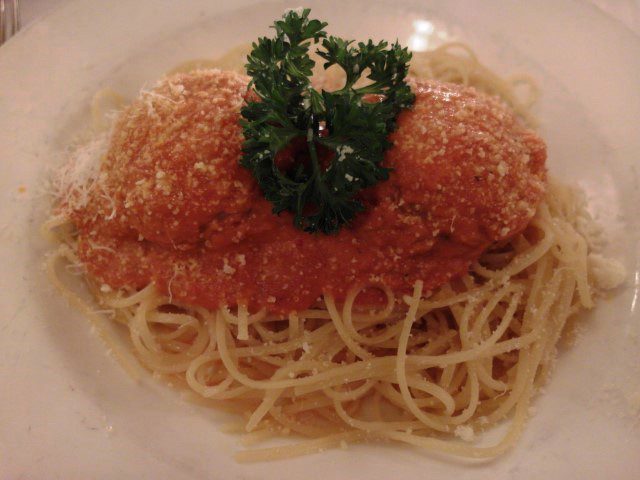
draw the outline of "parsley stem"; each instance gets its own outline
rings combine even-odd
[[[308,130],[307,139],[308,148],[311,160],[313,171],[313,175],[317,182],[321,179],[321,175],[320,166],[318,158],[317,153],[315,142],[314,127],[310,126]],[[314,121],[312,116],[311,120],[311,124],[313,125]]]

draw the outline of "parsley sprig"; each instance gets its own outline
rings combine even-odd
[[[297,227],[309,232],[335,233],[365,208],[357,195],[361,190],[388,178],[390,170],[382,165],[385,151],[391,146],[388,136],[396,127],[396,118],[400,111],[411,106],[414,96],[405,81],[411,54],[396,42],[390,46],[385,41],[356,43],[327,35],[324,29],[328,23],[309,18],[309,8],[300,12],[290,11],[274,24],[276,38],[261,38],[254,44],[245,68],[252,78],[250,86],[258,97],[258,101],[248,101],[241,111],[244,137],[241,165],[251,170],[266,197],[273,205],[274,214],[290,210],[294,215],[294,222]],[[346,81],[342,88],[332,92],[318,91],[311,86],[310,80],[315,62],[309,57],[309,47],[321,42],[318,55],[325,60],[324,69],[336,64],[345,71]],[[287,170],[278,166],[277,155],[293,145],[304,146],[295,150],[296,160]],[[356,83],[364,74],[370,80],[365,86],[355,87]],[[327,166],[324,160],[329,157],[331,161]],[[379,97],[363,98],[371,94]]]

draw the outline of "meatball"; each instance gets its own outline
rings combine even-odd
[[[434,81],[412,81],[416,100],[413,108],[405,111],[399,116],[397,130],[390,136],[394,146],[386,153],[385,164],[394,171],[389,181],[379,184],[372,192],[374,201],[399,212],[405,222],[418,223],[430,230],[433,237],[443,236],[462,245],[484,245],[508,238],[521,231],[531,219],[545,191],[546,175],[546,146],[540,137],[526,127],[498,100],[465,86]]]
[[[249,173],[238,165],[242,142],[242,131],[238,122],[240,109],[247,91],[248,78],[235,73],[207,70],[194,73],[174,75],[163,80],[151,91],[144,91],[121,116],[115,127],[109,151],[103,169],[108,172],[108,188],[116,202],[117,218],[139,233],[142,237],[164,245],[192,244],[198,242],[204,229],[222,217],[233,216],[247,210],[255,186]]]

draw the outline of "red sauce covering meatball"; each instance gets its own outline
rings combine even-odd
[[[368,189],[361,197],[367,209],[337,235],[308,234],[293,227],[290,213],[275,216],[250,173],[238,164],[243,139],[238,114],[247,94],[248,78],[234,73],[209,70],[171,76],[141,96],[121,114],[114,129],[97,188],[92,189],[88,204],[72,213],[79,230],[79,255],[93,277],[114,288],[141,288],[153,282],[161,292],[180,302],[212,308],[246,302],[253,311],[264,307],[273,312],[285,313],[310,307],[326,291],[341,300],[353,286],[384,283],[397,294],[409,292],[417,279],[423,280],[426,292],[465,272],[488,246],[519,233],[531,219],[544,193],[546,148],[541,138],[520,123],[511,111],[498,101],[467,87],[430,81],[411,81],[416,98],[414,107],[401,113],[385,163],[393,169],[389,180]]]

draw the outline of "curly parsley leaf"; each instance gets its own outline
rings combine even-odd
[[[247,59],[246,69],[252,79],[249,86],[258,97],[257,101],[248,101],[241,111],[244,137],[241,165],[251,171],[276,214],[285,211],[293,212],[295,226],[309,232],[335,233],[365,208],[357,196],[360,191],[388,178],[390,170],[382,165],[385,151],[391,146],[387,136],[396,128],[396,119],[401,110],[412,105],[414,96],[405,81],[411,54],[396,42],[390,47],[386,41],[357,43],[325,34],[326,23],[309,18],[309,8],[300,12],[290,11],[274,24],[275,38],[262,37],[257,41]],[[333,92],[318,91],[311,86],[310,80],[315,63],[309,56],[310,47],[321,42],[318,55],[325,60],[324,69],[337,65],[345,72],[346,82],[342,88]],[[364,75],[370,81],[363,86],[355,86]],[[288,156],[290,160],[285,166],[279,160]]]

